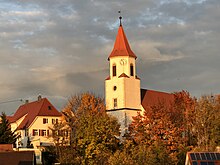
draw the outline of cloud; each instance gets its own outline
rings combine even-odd
[[[142,0],[134,1],[130,0],[114,1],[89,0],[85,1],[80,1],[66,0],[62,1],[54,0],[52,2],[48,0],[10,1],[4,0],[0,2],[0,73],[1,77],[0,82],[1,87],[0,96],[0,100],[9,100],[19,98],[27,98],[34,99],[40,93],[44,96],[49,96],[60,109],[69,96],[76,93],[89,90],[104,96],[104,81],[108,74],[108,69],[109,65],[107,59],[113,47],[118,25],[118,10],[121,10],[122,20],[123,26],[131,47],[137,56],[137,69],[143,87],[153,89],[171,92],[182,89],[186,89],[194,95],[198,96],[202,93],[219,93],[219,61],[220,25],[219,20],[220,12],[219,8],[220,2],[217,0],[196,0],[192,1],[188,0]],[[17,109],[18,103],[15,105],[8,104],[3,107],[11,112]]]

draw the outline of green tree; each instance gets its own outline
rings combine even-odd
[[[13,132],[11,130],[10,124],[8,120],[7,119],[6,115],[3,111],[0,117],[1,118],[0,123],[0,144],[14,144],[16,141],[18,137],[18,135],[17,135]]]
[[[59,162],[61,163],[82,164],[105,164],[112,153],[116,151],[120,140],[116,137],[119,137],[119,125],[116,119],[107,115],[105,109],[104,100],[89,93],[82,93],[84,94],[74,96],[70,99],[65,107],[62,112],[64,117],[63,123],[70,128],[70,134],[69,138],[70,144],[69,146],[61,145],[64,143],[59,143],[59,152],[57,152],[58,156],[66,159]],[[59,137],[55,137],[56,141],[58,141]],[[63,129],[58,127],[59,130]]]
[[[119,165],[117,164],[124,165],[156,165],[154,164],[161,165],[165,165],[169,164],[172,165],[173,163],[172,159],[163,143],[157,142],[156,141],[151,145],[140,144],[136,144],[132,141],[130,140],[126,140],[126,141],[121,149],[116,151],[109,159],[108,162],[111,165]]]

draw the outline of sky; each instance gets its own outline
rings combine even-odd
[[[98,96],[104,97],[104,80],[109,74],[109,64],[107,59],[113,47],[119,24],[118,15],[118,11],[121,11],[123,27],[127,36],[131,48],[138,58],[136,61],[137,73],[141,80],[141,87],[147,89],[169,92],[174,92],[184,90],[188,91],[192,96],[199,97],[205,94],[220,94],[220,77],[219,73],[220,69],[220,0],[122,0],[118,1],[114,0],[13,0],[0,0],[0,112],[4,112],[9,115],[13,114],[20,105],[24,103],[19,99],[26,100],[35,101],[40,93],[43,97],[47,97],[58,110],[62,109],[70,97],[88,91],[94,93]]]

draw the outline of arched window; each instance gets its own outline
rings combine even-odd
[[[112,69],[113,75],[114,76],[116,76],[116,65],[114,64]]]
[[[130,76],[134,76],[134,68],[133,64],[130,64]]]

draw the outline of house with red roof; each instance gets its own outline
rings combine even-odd
[[[120,24],[114,45],[113,49],[108,58],[109,64],[109,75],[105,81],[105,92],[106,112],[111,115],[116,117],[121,125],[121,134],[123,135],[128,129],[129,124],[132,122],[132,117],[137,115],[137,112],[143,113],[146,109],[151,107],[161,102],[162,102],[168,106],[174,101],[174,94],[158,91],[145,89],[141,89],[140,84],[140,79],[136,73],[136,61],[137,57],[130,47],[130,46],[123,28],[121,21],[122,17],[118,17],[120,18]]]
[[[19,107],[13,116],[9,116],[8,118],[11,125],[11,129],[12,131],[16,131],[16,133],[20,135],[20,137],[16,145],[17,148],[26,148],[28,144],[29,145],[33,145],[34,148],[38,148],[42,146],[45,146],[53,144],[53,139],[51,138],[52,132],[50,129],[51,126],[61,120],[61,113],[51,104],[47,98],[43,98],[39,95],[37,101],[29,102],[27,102]]]

